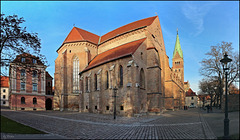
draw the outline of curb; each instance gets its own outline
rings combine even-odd
[[[202,114],[199,110],[199,114],[200,120],[202,123],[202,128],[206,139],[217,139],[217,138],[213,132],[211,128],[202,115]]]
[[[21,134],[5,133],[1,133],[1,139],[65,139],[67,138],[63,137],[53,134]]]

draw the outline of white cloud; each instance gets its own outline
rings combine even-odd
[[[204,31],[204,16],[208,13],[211,8],[213,4],[214,3],[201,4],[193,2],[189,2],[183,5],[185,6],[182,7],[182,11],[185,17],[190,20],[190,23],[191,21],[196,29],[196,32],[194,32],[195,37],[196,36],[200,34]]]

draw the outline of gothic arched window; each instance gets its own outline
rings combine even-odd
[[[95,85],[95,89],[96,91],[98,87],[97,83],[98,85],[97,76],[95,73],[94,78]]]
[[[85,80],[86,88],[86,92],[88,92],[88,77],[86,77]]]
[[[37,98],[34,97],[33,100],[33,104],[37,104]]]
[[[106,71],[106,89],[110,88],[109,87],[109,78],[108,71]]]
[[[140,86],[141,88],[145,88],[145,77],[143,69],[141,69],[140,72]]]
[[[119,69],[119,79],[120,81],[119,82],[120,86],[123,86],[123,68],[120,64]]]
[[[74,57],[73,62],[73,91],[74,93],[78,93],[79,91],[79,61],[78,57]]]

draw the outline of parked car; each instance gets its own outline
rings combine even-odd
[[[189,108],[195,108],[195,106],[194,105],[190,105]]]

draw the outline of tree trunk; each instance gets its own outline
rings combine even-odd
[[[216,104],[216,93],[213,100],[213,105],[215,108]]]
[[[219,107],[219,93],[215,96],[218,96],[216,97],[217,103],[217,107]]]
[[[213,97],[212,93],[211,95],[210,98],[211,96],[210,108],[212,108]]]

